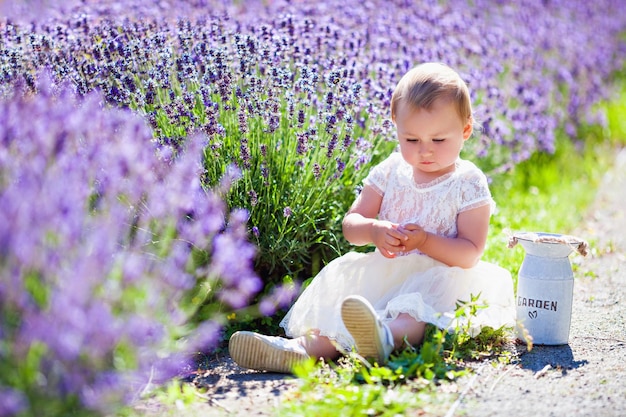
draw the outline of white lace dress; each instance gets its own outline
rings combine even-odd
[[[386,258],[377,251],[366,253],[350,252],[334,260],[324,267],[300,296],[281,322],[288,337],[298,337],[316,330],[335,341],[341,347],[349,351],[355,343],[342,322],[340,310],[343,299],[349,295],[361,295],[370,301],[383,321],[391,321],[401,313],[408,313],[417,320],[431,323],[441,328],[454,330],[459,325],[469,329],[472,334],[477,334],[484,325],[496,328],[515,325],[515,311],[512,279],[508,270],[483,261],[471,269],[448,266],[417,251],[406,253],[392,259]],[[490,193],[485,175],[471,162],[459,159],[454,171],[426,184],[415,184],[412,169],[398,153],[394,153],[370,172],[363,183],[374,188],[383,198],[379,218],[400,224],[413,223],[421,225],[426,231],[448,237],[457,236],[456,220],[459,213],[485,205],[495,206]],[[466,318],[455,318],[456,301],[470,301],[472,296],[479,296],[479,304],[485,304],[468,323]]]

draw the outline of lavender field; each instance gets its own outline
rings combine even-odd
[[[577,1],[368,1],[105,1],[0,2],[0,324],[0,416],[103,415],[133,401],[152,386],[162,384],[186,368],[192,353],[216,347],[228,313],[254,303],[261,314],[270,315],[290,303],[300,281],[313,275],[321,265],[347,249],[340,236],[340,221],[369,168],[396,147],[388,109],[392,91],[403,72],[423,61],[443,61],[458,70],[469,85],[482,130],[468,144],[465,152],[491,176],[502,175],[537,152],[554,152],[559,135],[579,143],[581,128],[607,123],[598,103],[612,99],[614,75],[624,69],[626,50],[626,17],[621,0]]]

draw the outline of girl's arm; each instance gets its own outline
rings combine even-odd
[[[457,224],[458,234],[456,238],[449,238],[426,232],[418,225],[410,224],[399,227],[399,231],[403,232],[409,238],[404,244],[408,250],[417,249],[433,258],[450,266],[458,266],[464,268],[469,268],[475,266],[483,254],[487,238],[490,216],[490,205],[485,205],[480,207],[462,212],[458,215]]]
[[[344,237],[351,243],[355,245],[364,245],[373,243],[385,257],[394,258],[396,252],[404,251],[405,247],[403,242],[407,240],[407,236],[398,230],[398,225],[387,221],[382,221],[377,219],[382,202],[382,198],[371,186],[365,185],[363,189],[344,218],[342,225]]]

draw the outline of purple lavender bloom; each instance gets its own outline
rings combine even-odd
[[[241,170],[235,165],[232,164],[227,167],[226,172],[222,178],[221,185],[221,189],[229,189],[233,183],[241,178],[242,176]]]
[[[262,315],[269,316],[275,314],[278,309],[286,308],[290,306],[299,293],[299,286],[291,284],[285,284],[273,288],[269,296],[264,298],[259,305],[259,308]]]
[[[322,169],[319,163],[315,163],[313,167],[313,174],[315,179],[318,180],[321,176],[321,171]]]
[[[308,135],[305,133],[298,133],[297,136],[297,143],[296,152],[300,155],[304,155],[308,150]]]
[[[240,157],[242,161],[243,167],[246,169],[250,169],[251,165],[252,165],[250,149],[249,150],[248,140],[245,138],[241,138],[240,141],[241,141],[240,150]]]
[[[19,391],[12,389],[8,388],[4,388],[0,385],[0,417],[8,417],[15,416],[19,415],[22,411],[26,409],[28,402],[25,396]]]
[[[250,190],[248,193],[248,194],[250,198],[250,203],[251,207],[255,207],[258,203],[258,195],[254,190]]]
[[[221,335],[222,327],[218,322],[208,320],[202,323],[196,328],[188,343],[190,344],[190,351],[199,351],[197,352],[205,351],[208,347],[217,346]]]
[[[0,406],[6,415],[36,406],[28,398],[40,397],[62,402],[78,395],[84,407],[105,413],[134,398],[165,351],[173,358],[189,357],[192,352],[175,349],[172,342],[188,318],[181,303],[198,278],[189,268],[193,250],[208,250],[213,245],[213,266],[206,274],[224,280],[225,293],[241,308],[262,286],[251,266],[257,249],[246,240],[247,211],[235,210],[227,216],[220,192],[206,191],[200,182],[202,148],[207,142],[200,136],[191,137],[180,149],[157,153],[152,133],[142,118],[127,111],[102,108],[103,97],[93,93],[79,99],[68,85],[59,85],[42,75],[35,94],[24,94],[24,84],[13,85],[14,94],[0,101],[0,243],[0,306],[19,321],[0,321],[0,332],[18,367],[33,346],[42,346],[38,371],[49,381],[44,390],[34,386],[27,397],[9,387],[4,389]],[[216,344],[214,325],[206,324],[196,336],[196,343]],[[240,175],[231,169],[221,185],[227,187]],[[158,374],[165,378],[173,376],[164,365]],[[0,376],[0,384],[12,383]]]
[[[250,298],[260,290],[262,286],[262,282],[251,270],[252,262],[256,254],[256,249],[245,240],[245,236],[236,237],[234,234],[220,234],[215,237],[213,245],[213,250],[211,260],[211,271],[219,277],[223,283],[224,287],[220,293],[220,298],[228,303],[235,308],[240,308],[246,305]]]
[[[334,152],[338,142],[338,138],[337,134],[333,134],[327,146],[326,157],[331,158]]]
[[[45,20],[52,17],[60,17],[63,13],[68,11],[79,2],[75,0],[68,0],[67,2],[39,0],[34,1],[22,1],[0,2],[0,15],[11,18],[12,20],[23,21],[27,23],[33,20]]]
[[[298,123],[299,127],[303,126],[305,121],[305,114],[303,109],[300,109],[298,112]]]

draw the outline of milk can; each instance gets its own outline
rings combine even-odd
[[[518,335],[521,339],[526,340],[526,334],[531,335],[533,344],[544,345],[560,345],[568,343],[572,310],[574,280],[569,255],[574,251],[586,256],[588,249],[588,245],[585,241],[572,236],[547,233],[531,233],[526,232],[513,234],[509,242],[509,247],[513,247],[517,243],[521,244],[526,253],[518,275],[516,305],[518,325]]]

